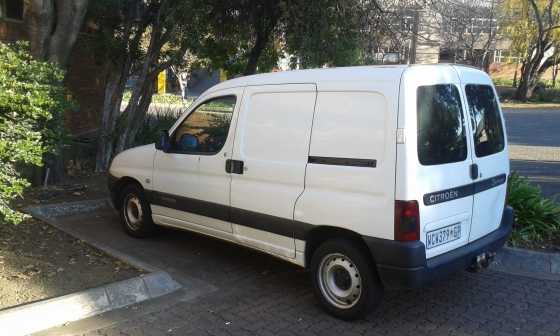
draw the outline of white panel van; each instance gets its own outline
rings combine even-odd
[[[494,86],[486,73],[468,67],[453,65],[419,65],[415,66],[377,66],[306,70],[256,75],[229,80],[212,87],[195,101],[158,143],[130,149],[115,157],[109,170],[109,185],[114,206],[119,211],[125,231],[136,237],[145,237],[154,233],[158,225],[193,231],[253,248],[310,269],[315,293],[326,311],[340,318],[353,319],[362,316],[380,301],[384,289],[414,288],[458,270],[485,267],[504,243],[512,227],[513,211],[505,205],[509,164],[505,126]]]

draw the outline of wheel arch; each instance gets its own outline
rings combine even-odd
[[[305,265],[307,269],[310,265],[313,254],[318,247],[325,241],[333,239],[346,239],[356,243],[358,247],[366,256],[371,262],[373,267],[376,268],[374,257],[368,247],[361,235],[354,231],[344,228],[329,226],[318,226],[307,233],[305,239],[306,244],[305,247]]]
[[[115,208],[119,210],[122,206],[122,197],[121,193],[124,188],[129,185],[136,185],[143,190],[144,189],[141,183],[136,179],[132,177],[128,176],[124,176],[119,178],[118,178],[113,182],[111,183],[109,188],[111,193],[111,197]]]

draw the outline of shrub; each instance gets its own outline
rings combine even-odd
[[[18,223],[24,217],[9,206],[12,200],[21,195],[23,191],[30,184],[21,176],[20,169],[22,165],[42,166],[44,153],[53,152],[63,132],[62,114],[64,110],[70,106],[66,100],[63,83],[64,73],[54,65],[34,60],[29,54],[27,43],[18,43],[11,45],[0,43],[0,222]]]
[[[560,205],[549,199],[543,197],[539,188],[531,184],[524,178],[513,172],[508,180],[508,204],[512,206],[515,211],[515,216],[516,222],[510,240],[511,245],[532,245],[556,239],[560,236]]]
[[[183,111],[182,109],[169,107],[151,107],[151,113],[147,115],[141,127],[136,136],[135,145],[141,145],[153,143],[159,140],[161,131],[169,130]]]
[[[544,89],[536,91],[533,98],[531,99],[537,102],[546,102],[555,103],[560,101],[560,91],[559,89],[547,88],[548,89]]]

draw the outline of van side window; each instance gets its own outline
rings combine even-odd
[[[417,88],[417,119],[418,139],[417,150],[420,163],[424,165],[436,165],[464,161],[467,157],[467,151],[466,138],[462,112],[462,107],[459,92],[456,86],[449,84],[439,84],[441,85],[421,86]]]
[[[233,113],[235,106],[236,100],[235,96],[227,96],[210,100],[200,105],[192,112],[188,116],[175,131],[172,137],[171,150],[175,152],[191,154],[214,154],[220,151],[226,142]]]
[[[487,85],[466,85],[466,94],[470,113],[471,121],[473,124],[473,134],[475,146],[475,152],[477,157],[482,157],[494,154],[502,151],[505,145],[502,124],[496,99],[492,88]]]

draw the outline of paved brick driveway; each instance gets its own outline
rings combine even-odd
[[[490,271],[478,274],[460,273],[447,281],[419,290],[387,293],[383,304],[364,320],[350,323],[337,320],[326,315],[321,311],[312,295],[307,273],[297,268],[268,256],[212,239],[185,232],[167,231],[155,239],[138,241],[125,236],[118,227],[116,216],[110,213],[67,219],[65,225],[70,225],[76,230],[89,233],[96,240],[170,272],[186,289],[155,301],[92,318],[49,331],[45,335],[331,335],[560,335],[560,282],[539,280]],[[192,297],[194,291],[198,296]]]
[[[496,273],[477,275],[462,274],[443,284],[439,284],[423,290],[388,294],[384,304],[364,321],[348,323],[339,321],[325,315],[318,309],[312,297],[304,274],[295,270],[266,275],[255,274],[235,283],[233,288],[225,288],[194,301],[176,304],[160,311],[122,322],[114,326],[92,331],[85,335],[338,335],[550,335],[559,335],[560,283],[531,280]]]

